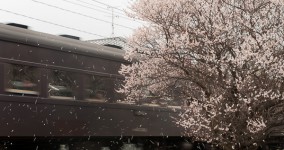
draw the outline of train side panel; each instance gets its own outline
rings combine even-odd
[[[4,137],[7,136],[42,136],[46,137],[48,136],[52,137],[65,136],[179,136],[183,135],[183,131],[175,123],[171,117],[176,118],[180,112],[179,110],[175,112],[169,109],[159,108],[152,108],[140,106],[132,106],[124,104],[108,104],[88,102],[81,102],[61,100],[56,100],[15,96],[14,95],[11,101],[11,96],[4,95],[0,95],[0,110],[3,110],[0,114],[0,126],[1,124],[0,132],[0,136]]]

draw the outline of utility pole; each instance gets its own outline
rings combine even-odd
[[[114,37],[114,7],[111,7],[112,11],[112,37]]]
[[[115,30],[114,26],[115,28],[115,22],[114,24],[115,20],[114,21],[115,17],[119,17],[117,16],[115,16],[115,12],[114,11],[115,7],[111,6],[108,6],[109,9],[111,9],[111,19],[112,17],[111,25],[112,31],[111,36],[114,37],[114,31],[115,33],[114,29]]]

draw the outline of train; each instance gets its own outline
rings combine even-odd
[[[66,149],[70,150],[81,149],[122,149],[126,147],[134,147],[137,149],[181,149],[181,145],[186,145],[191,139],[185,135],[184,129],[178,126],[175,119],[183,110],[177,105],[169,105],[165,106],[157,104],[147,103],[134,104],[123,101],[124,95],[115,91],[122,85],[124,78],[118,72],[121,64],[131,64],[123,58],[125,52],[121,49],[89,43],[68,35],[60,36],[29,30],[27,25],[13,24],[0,24],[0,141],[0,149]],[[195,147],[201,146],[200,143],[192,143]]]

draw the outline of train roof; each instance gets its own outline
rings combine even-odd
[[[47,48],[60,51],[64,51],[74,53],[91,56],[92,57],[97,57],[101,58],[114,60],[119,61],[126,62],[123,57],[125,53],[125,51],[123,50],[105,46],[95,44],[73,39],[68,38],[49,34],[30,30],[12,26],[0,23],[0,40],[8,41],[13,42],[25,44],[34,46]]]

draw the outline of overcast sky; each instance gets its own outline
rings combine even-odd
[[[28,25],[30,29],[42,32],[59,35],[60,34],[68,34],[81,37],[82,40],[98,39],[112,36],[112,9],[108,6],[112,6],[119,9],[114,9],[114,36],[119,36],[126,37],[131,35],[136,28],[142,25],[139,21],[128,18],[122,10],[126,10],[133,1],[134,0],[1,0],[0,11],[0,23],[18,23]]]

